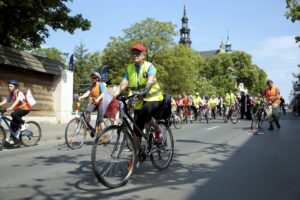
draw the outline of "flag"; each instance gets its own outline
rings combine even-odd
[[[113,99],[114,97],[110,91],[106,88],[105,89],[103,93],[103,113],[105,114],[106,111],[109,105]]]
[[[107,71],[108,67],[109,66],[105,65],[102,67],[101,74],[101,80],[102,82],[106,82],[107,80]]]
[[[74,61],[73,54],[72,54],[69,61],[69,69],[70,71],[74,71]]]
[[[35,105],[36,103],[35,99],[34,99],[30,89],[29,88],[26,94],[26,98],[28,102],[30,105],[31,106]]]

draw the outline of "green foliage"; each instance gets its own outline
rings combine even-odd
[[[287,11],[285,15],[288,19],[291,18],[291,20],[293,23],[300,20],[300,5],[298,1],[296,0],[286,0],[287,6],[288,11]],[[296,38],[295,36],[296,42],[300,42],[300,36],[296,36]]]
[[[30,53],[40,56],[49,58],[53,59],[58,60],[66,64],[67,62],[66,57],[67,59],[67,55],[64,53],[63,53],[59,50],[55,48],[37,48],[39,49],[35,49],[31,51],[30,52]]]
[[[244,52],[235,51],[229,54],[219,54],[211,58],[206,60],[204,67],[200,72],[207,80],[210,80],[210,82],[216,89],[217,93],[223,96],[229,89],[236,90],[239,83],[243,83],[245,88],[247,88],[249,92],[255,94],[262,91],[265,85],[266,77],[266,73],[262,70],[252,63],[252,59],[250,55]]]
[[[74,61],[75,59],[74,66],[75,64],[74,73],[74,90],[76,93],[79,92],[85,92],[90,84],[91,84],[90,76],[92,71],[96,71],[100,73],[102,62],[101,57],[101,53],[99,52],[95,52],[91,54],[87,52],[89,51],[88,50],[82,42],[77,46],[75,47],[74,54]]]
[[[167,49],[157,56],[153,62],[157,68],[158,74],[158,78],[161,86],[165,92],[173,94],[181,94],[185,92],[188,94],[193,94],[197,89],[197,82],[199,78],[198,76],[200,67],[203,62],[203,60],[199,54],[191,49],[186,47],[182,45],[176,45],[172,48]]]
[[[71,0],[42,0],[38,1],[32,0],[22,0],[17,1],[13,0],[0,0],[0,44],[11,47],[22,49],[27,49],[38,48],[45,40],[49,35],[49,27],[56,31],[59,30],[67,31],[72,34],[78,28],[84,31],[89,29],[92,24],[88,20],[83,18],[81,14],[78,14],[74,16],[69,16],[71,10],[64,4]]]

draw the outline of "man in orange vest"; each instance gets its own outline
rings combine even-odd
[[[278,88],[274,86],[273,87],[273,82],[272,80],[268,80],[267,83],[267,87],[264,92],[264,95],[268,103],[268,106],[266,110],[267,117],[269,121],[270,125],[269,129],[267,130],[273,130],[273,123],[272,125],[273,117],[276,124],[277,128],[280,128],[279,120],[280,114],[280,108],[279,106],[281,101],[280,98],[280,92]]]

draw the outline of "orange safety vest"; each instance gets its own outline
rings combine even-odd
[[[15,110],[19,109],[26,110],[30,110],[30,107],[26,99],[26,96],[25,99],[22,101],[21,99],[19,102],[13,109]],[[13,103],[17,100],[18,96],[19,91],[20,92],[19,90],[15,90],[12,94],[10,94],[11,99],[12,98]]]
[[[99,103],[96,103],[95,101],[101,94],[100,86],[100,82],[96,82],[96,83],[92,88],[90,91],[90,94],[92,98],[92,103],[96,105],[99,105],[103,103],[103,99],[100,100]]]
[[[267,101],[271,102],[275,104],[280,104],[281,100],[280,102],[280,97],[277,95],[280,95],[280,92],[278,88],[273,86],[271,89],[268,87],[266,88],[264,93],[267,100]]]

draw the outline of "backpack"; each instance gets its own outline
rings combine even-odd
[[[156,112],[154,117],[159,120],[164,119],[164,120],[168,119],[171,115],[171,98],[172,98],[170,94],[165,94],[164,97],[163,101],[159,107],[158,108]]]

